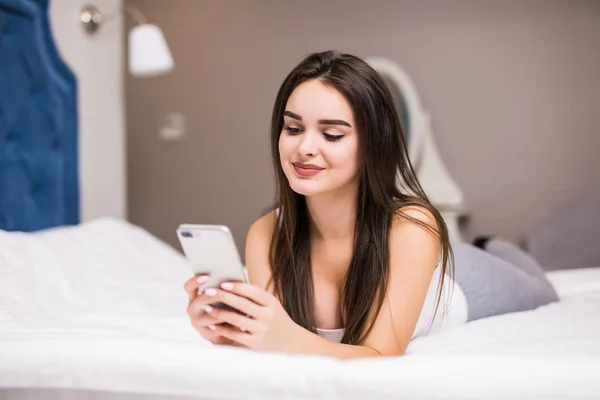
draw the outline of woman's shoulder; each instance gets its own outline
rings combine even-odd
[[[402,206],[398,208],[394,216],[390,232],[391,256],[397,256],[404,255],[408,257],[412,254],[416,257],[423,258],[430,258],[438,260],[441,253],[441,243],[439,235],[439,224],[433,212],[423,205],[412,205]]]
[[[433,212],[423,205],[409,204],[411,205],[400,205],[397,209],[392,222],[392,230],[414,229],[418,227],[428,230],[432,229],[436,231],[439,229],[439,225]]]
[[[257,239],[266,238],[270,241],[271,236],[273,232],[275,221],[276,223],[277,217],[278,209],[276,209],[260,217],[253,222],[250,227],[247,235],[248,239],[257,240]]]

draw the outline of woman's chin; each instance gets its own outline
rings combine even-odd
[[[320,188],[314,182],[302,181],[291,181],[290,184],[291,189],[296,193],[305,196],[313,196],[319,194],[323,192],[322,188]]]

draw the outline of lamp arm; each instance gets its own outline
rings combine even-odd
[[[107,23],[115,19],[122,14],[129,14],[135,21],[138,25],[142,25],[148,22],[146,17],[140,12],[138,8],[131,4],[126,0],[123,3],[122,7],[104,15],[93,5],[87,5],[81,10],[80,17],[86,31],[90,34],[96,33],[102,23]]]
[[[140,12],[138,8],[134,6],[127,1],[124,1],[124,6],[128,14],[140,25],[145,24],[148,22],[146,17]]]

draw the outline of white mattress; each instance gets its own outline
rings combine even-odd
[[[201,339],[191,327],[185,314],[186,298],[181,286],[191,273],[184,259],[176,252],[144,231],[119,220],[102,219],[74,228],[63,228],[36,234],[0,233],[0,389],[0,397],[17,399],[34,398],[93,398],[92,393],[103,393],[109,398],[140,398],[151,394],[161,398],[192,397],[202,399],[300,399],[315,398],[332,399],[387,398],[422,399],[600,399],[600,269],[556,271],[549,275],[563,298],[560,302],[532,311],[495,317],[473,322],[440,334],[413,340],[405,357],[340,361],[325,357],[271,354],[211,345]]]

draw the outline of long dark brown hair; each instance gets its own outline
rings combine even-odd
[[[388,241],[393,218],[399,215],[420,225],[436,236],[441,242],[441,277],[438,287],[437,313],[444,278],[453,258],[446,225],[440,213],[430,202],[420,185],[409,159],[405,137],[393,98],[382,78],[370,65],[358,57],[333,51],[310,54],[290,72],[279,89],[272,112],[271,135],[272,157],[275,171],[277,195],[276,205],[281,211],[276,219],[270,245],[270,260],[273,290],[292,319],[298,324],[311,331],[316,332],[314,312],[314,287],[312,277],[309,232],[309,218],[305,197],[292,190],[281,166],[278,144],[283,125],[283,115],[289,97],[298,84],[315,79],[338,90],[351,105],[359,138],[359,155],[360,165],[358,190],[356,200],[356,222],[354,234],[354,250],[341,295],[341,313],[345,330],[342,343],[361,345],[369,333],[385,299],[390,274]],[[429,210],[435,218],[439,229],[433,229],[428,225],[402,212],[402,207],[419,206]]]

